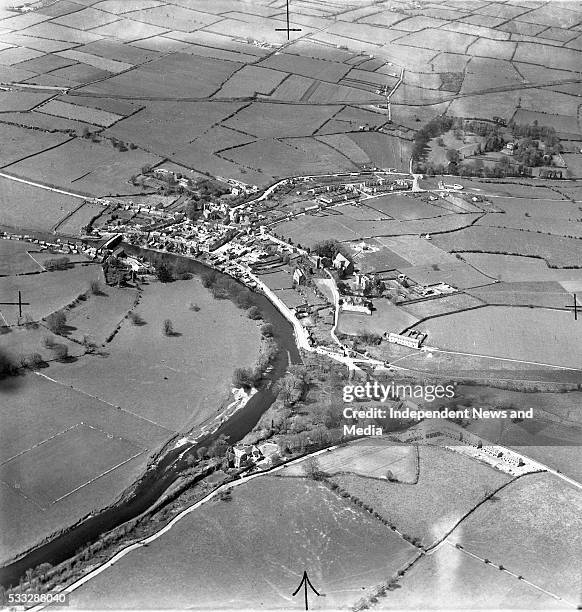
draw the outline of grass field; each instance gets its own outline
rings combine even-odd
[[[339,106],[331,106],[311,107],[307,106],[255,103],[244,108],[224,122],[225,126],[262,138],[307,136],[311,135],[336,113],[340,110]]]
[[[404,329],[413,325],[418,319],[399,307],[392,304],[386,299],[377,299],[373,301],[374,307],[372,315],[351,312],[342,310],[339,317],[338,330],[342,333],[353,335],[358,335],[364,331],[370,332],[382,335],[387,332],[394,332],[398,333]]]
[[[77,208],[81,202],[80,199],[35,187],[21,182],[0,178],[0,224],[16,228],[50,230],[63,217]]]
[[[462,258],[485,274],[506,282],[545,281],[582,281],[582,270],[557,269],[549,268],[545,262],[539,259],[520,256],[483,253],[463,253]]]
[[[578,489],[551,474],[532,474],[511,484],[497,496],[497,501],[483,505],[464,522],[461,529],[452,534],[451,543],[460,542],[468,551],[497,564],[501,564],[509,570],[574,604],[579,602],[581,573],[579,564],[571,562],[577,558],[582,543],[580,524],[582,509],[582,497]],[[561,520],[554,520],[558,514]]]
[[[287,75],[285,73],[272,70],[265,68],[253,66],[246,66],[236,73],[227,81],[223,85],[215,97],[220,98],[252,96],[256,93],[266,94],[267,95],[274,91]]]
[[[283,54],[272,55],[260,63],[260,66],[302,76],[336,83],[349,72],[350,68],[344,64],[310,57],[306,57],[281,53]]]
[[[46,379],[41,375],[53,376],[53,365],[39,375],[32,374],[3,382],[1,392],[4,399],[0,413],[0,470],[3,476],[12,478],[11,482],[0,482],[0,547],[2,562],[22,552],[54,531],[64,528],[88,513],[112,502],[143,470],[149,453],[169,436],[171,432],[96,399]],[[146,452],[55,503],[51,502],[110,468],[132,455],[140,450]],[[7,339],[16,334],[22,335],[20,330],[2,337]],[[28,334],[36,332],[23,329]],[[73,461],[73,456],[81,459]]]
[[[551,365],[582,368],[582,360],[576,348],[582,339],[578,328],[574,324],[572,313],[561,311],[503,306],[489,306],[480,309],[447,315],[422,323],[421,328],[428,333],[427,344],[446,350],[466,352]],[[545,333],[538,332],[543,329]]]
[[[144,288],[140,304],[135,311],[144,319],[145,325],[134,325],[128,320],[124,320],[119,332],[107,347],[108,356],[102,359],[82,360],[72,364],[59,364],[52,367],[51,377],[127,409],[164,427],[175,430],[192,427],[215,415],[230,395],[230,379],[235,367],[253,366],[258,354],[260,334],[256,323],[247,318],[246,311],[238,309],[229,301],[214,300],[198,279],[167,284],[155,283]],[[170,338],[162,334],[162,323],[166,318],[172,321],[176,335]],[[88,303],[88,308],[93,309],[92,300],[107,301],[109,297],[94,297]],[[200,311],[196,312],[189,309],[191,302],[199,305]],[[105,388],[102,383],[103,379],[109,381]]]
[[[482,304],[480,300],[464,293],[446,296],[437,299],[433,299],[419,302],[402,306],[402,308],[419,319],[446,314],[446,313],[473,308]]]
[[[32,178],[65,188],[69,188],[99,196],[133,193],[140,190],[129,182],[130,175],[139,173],[141,167],[146,164],[156,165],[162,161],[161,157],[137,149],[123,152],[114,149],[107,140],[97,144],[88,140],[77,139],[67,144],[10,166],[8,171],[17,175]]]
[[[86,122],[87,123],[104,127],[108,127],[123,117],[97,109],[93,109],[83,106],[79,106],[56,100],[53,100],[41,106],[37,111],[47,114],[74,120]]]
[[[443,282],[452,286],[458,289],[464,289],[492,284],[493,280],[473,268],[464,262],[458,261],[454,263],[434,264],[400,268],[400,271],[419,284],[427,286]]]
[[[414,482],[416,478],[418,462],[416,448],[412,446],[394,443],[386,439],[370,438],[358,441],[336,448],[317,457],[317,463],[320,469],[330,476],[335,476],[339,474],[352,474],[382,480],[387,480],[388,472],[391,472],[391,476],[402,482]],[[284,468],[281,472],[281,476],[296,475],[305,475],[306,462],[300,462]]]
[[[401,483],[376,482],[353,475],[341,475],[332,479],[349,492],[361,499],[393,524],[402,532],[412,537],[418,537],[424,546],[431,544],[440,538],[459,521],[462,516],[484,498],[486,494],[508,480],[507,476],[473,460],[442,448],[427,446],[420,446],[420,471],[418,483],[413,485]],[[451,478],[453,472],[455,477]]]
[[[535,281],[531,282],[497,283],[486,287],[476,288],[469,291],[470,294],[489,304],[501,305],[530,306],[564,309],[568,304],[573,305],[573,297],[560,283],[550,281],[546,282]]]
[[[144,451],[123,438],[115,437],[92,426],[81,424],[77,424],[43,443],[3,463],[0,467],[0,481],[16,489],[43,510],[68,496],[72,492],[86,485],[94,476],[111,470]],[[54,465],[66,465],[67,469],[59,473],[54,473]],[[75,457],[75,462],[67,463],[71,457]]]
[[[105,133],[107,134],[170,155],[208,130],[213,125],[234,113],[241,107],[242,103],[220,102],[148,102],[145,109],[135,115],[120,122]]]
[[[34,272],[40,272],[43,268],[27,253],[38,251],[38,246],[25,242],[0,239],[0,275],[7,275],[22,274]]]
[[[177,96],[198,98],[212,95],[242,64],[210,58],[197,57],[194,63],[191,56],[184,53],[171,53],[129,72],[116,75],[98,84],[91,84],[79,90],[87,94],[97,91],[112,94],[119,94],[123,95],[130,91],[134,97],[163,96],[169,91],[175,91]],[[188,45],[167,39],[163,39],[163,44],[159,45],[159,50],[169,51],[172,43],[183,48]],[[140,42],[135,46],[142,46]]]
[[[400,581],[401,588],[389,594],[387,598],[378,600],[377,609],[417,609],[426,608],[428,601],[433,609],[462,609],[467,610],[494,609],[523,609],[534,610],[567,609],[569,606],[527,585],[510,575],[480,561],[447,543],[432,554],[419,561]]]
[[[458,252],[469,251],[479,251],[515,255],[526,255],[538,257],[547,261],[550,265],[558,267],[578,267],[582,258],[582,240],[573,239],[532,232],[507,229],[479,227],[480,228],[471,227],[456,232],[434,236],[433,241],[435,245],[448,251]]]
[[[441,208],[414,198],[403,195],[395,195],[391,194],[372,198],[362,201],[365,205],[379,211],[384,214],[399,220],[412,220],[439,216],[448,213]]]
[[[405,250],[409,251],[412,244],[412,252],[424,252],[423,247],[418,247],[418,243],[426,241],[417,237],[420,233],[451,232],[457,229],[469,226],[477,217],[473,214],[451,214],[441,217],[429,219],[405,221],[390,220],[382,221],[362,221],[347,217],[331,215],[325,211],[314,215],[301,216],[289,221],[282,222],[274,227],[275,232],[290,238],[296,243],[304,245],[310,245],[321,240],[332,238],[342,241],[350,241],[361,240],[375,237],[379,243],[387,246],[402,256],[392,245],[399,244],[399,239],[403,238],[406,245]],[[431,252],[438,257],[437,261],[456,261],[452,256],[432,244],[434,248]],[[426,257],[420,255],[417,260],[426,261]]]
[[[198,608],[286,609],[298,603],[291,595],[298,585],[305,567],[314,585],[323,596],[311,598],[310,609],[338,608],[351,604],[415,556],[415,549],[388,529],[379,521],[341,499],[322,485],[303,479],[274,478],[266,476],[234,489],[231,502],[214,502],[204,505],[178,522],[170,531],[147,547],[135,551],[73,593],[70,604],[77,609],[91,608],[97,600],[103,608],[184,607],[195,601]],[[204,559],[204,563],[195,563],[196,559]]]
[[[85,266],[78,266],[65,270],[32,275],[4,277],[0,278],[0,295],[3,301],[17,301],[18,291],[22,292],[22,300],[31,304],[23,307],[23,314],[30,313],[34,320],[38,320],[57,310],[61,309],[75,299],[78,295],[87,291],[92,280],[103,280],[102,268],[97,265],[89,265]],[[16,324],[18,316],[18,306],[3,305],[2,310],[2,316],[11,324]]]
[[[7,166],[17,161],[46,149],[49,149],[68,140],[68,136],[61,134],[40,133],[34,132],[16,126],[4,124],[0,124],[0,133],[3,145],[0,154],[0,166]]]
[[[135,289],[126,288],[106,287],[102,295],[94,295],[90,293],[87,300],[79,303],[67,312],[67,325],[71,327],[71,337],[82,341],[85,335],[98,344],[103,344],[119,322],[123,320],[128,311],[132,309],[137,293]]]

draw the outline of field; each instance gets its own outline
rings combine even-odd
[[[531,306],[564,309],[568,304],[573,305],[573,297],[560,283],[550,281],[546,282],[535,281],[531,282],[497,283],[486,287],[472,289],[469,293],[489,304],[523,306]]]
[[[123,117],[97,109],[91,109],[83,106],[79,106],[56,100],[53,100],[41,106],[37,111],[47,114],[97,125],[104,127],[108,127]]]
[[[39,320],[51,313],[64,307],[76,298],[80,294],[87,291],[92,280],[103,280],[103,274],[100,266],[93,264],[85,266],[78,265],[70,269],[31,275],[0,277],[0,295],[3,301],[17,301],[18,291],[22,291],[22,298],[24,302],[29,302],[30,306],[23,306],[23,315],[29,313],[34,320]],[[1,307],[2,317],[10,324],[16,324],[18,317],[18,306],[5,305]]]
[[[80,423],[61,432],[45,442],[29,450],[3,462],[0,468],[0,482],[17,489],[22,495],[44,510],[50,505],[56,503],[91,480],[95,473],[99,474],[109,471],[142,453],[144,451],[123,438],[116,438],[94,427]],[[75,462],[67,465],[67,469],[57,474],[53,472],[55,464],[63,465],[72,455],[76,458]]]
[[[580,595],[579,587],[581,577],[579,564],[573,563],[582,545],[580,523],[582,508],[582,498],[578,489],[551,474],[532,474],[510,485],[498,495],[498,501],[483,505],[464,522],[462,529],[452,534],[451,543],[459,542],[468,551],[482,558],[489,558],[493,564],[501,564],[509,570],[576,605]],[[553,520],[558,513],[562,520]]]
[[[265,476],[235,488],[232,494],[232,502],[213,502],[205,504],[184,518],[162,537],[135,551],[72,594],[71,605],[77,609],[91,608],[97,600],[103,608],[185,607],[195,600],[197,607],[255,609],[262,607],[270,609],[287,608],[297,602],[291,597],[306,567],[314,585],[323,596],[309,601],[312,609],[336,608],[354,602],[415,556],[415,549],[392,532],[380,522],[329,491],[326,487],[305,479],[276,478]],[[204,563],[194,563],[195,559],[204,559]]]
[[[283,222],[275,226],[274,231],[292,239],[296,243],[304,245],[311,245],[315,242],[329,238],[334,238],[340,241],[350,241],[367,239],[373,237],[402,256],[392,245],[397,244],[400,238],[406,238],[404,250],[408,251],[412,242],[414,252],[423,247],[417,248],[417,243],[426,241],[410,235],[423,233],[448,232],[469,226],[477,217],[473,214],[451,214],[441,217],[423,220],[399,221],[395,220],[377,221],[359,221],[352,219],[323,212],[312,215],[301,216],[289,221]],[[434,248],[433,254],[438,254],[438,261],[456,261],[452,256],[431,244]],[[425,257],[419,257],[424,261]]]
[[[3,144],[0,154],[0,166],[6,166],[39,152],[56,146],[67,141],[68,137],[62,134],[36,133],[16,126],[4,124],[0,124],[0,132]]]
[[[493,280],[479,272],[464,262],[457,261],[456,263],[435,264],[400,268],[399,270],[407,276],[419,284],[427,286],[443,282],[452,286],[458,289],[465,289],[473,287],[478,287],[491,284]]]
[[[391,594],[385,599],[380,599],[376,607],[380,609],[418,609],[425,608],[428,600],[434,609],[521,609],[533,610],[568,609],[569,606],[520,581],[516,578],[457,549],[447,542],[430,556],[426,556],[409,570],[400,582],[401,588]]]
[[[222,156],[246,168],[252,169],[265,175],[263,182],[270,176],[291,176],[328,173],[339,169],[352,171],[356,168],[347,158],[328,146],[313,139],[267,139],[253,142],[221,153]]]
[[[64,234],[77,236],[83,234],[82,229],[93,219],[99,214],[105,211],[105,207],[99,204],[95,204],[90,202],[85,202],[70,216],[65,219],[56,226],[59,232]]]
[[[153,96],[163,96],[169,91],[179,92],[181,96],[198,98],[209,96],[218,90],[222,84],[240,67],[240,63],[210,58],[197,57],[194,63],[191,55],[180,53],[172,53],[129,72],[116,75],[100,83],[88,85],[78,90],[88,95],[94,92],[125,95],[130,90],[134,98]],[[167,39],[162,39],[161,49],[168,51],[171,44],[178,44],[182,48],[188,45]]]
[[[258,93],[269,95],[278,86],[287,75],[270,69],[252,66],[246,66],[232,76],[229,80],[224,83],[219,91],[214,97],[220,98],[252,96]]]
[[[402,306],[403,309],[419,319],[423,319],[429,317],[438,316],[452,312],[473,308],[482,305],[481,300],[463,293],[450,296],[445,296],[440,298],[427,300]]]
[[[232,117],[225,121],[223,125],[255,136],[260,138],[309,136],[313,134],[342,107],[337,106],[305,107],[291,104],[287,105],[260,103],[255,103],[242,109]]]
[[[410,266],[409,262],[398,255],[388,248],[383,246],[375,239],[370,240],[348,243],[353,256],[354,263],[358,269],[365,273],[372,272],[379,272],[397,269]]]
[[[145,287],[140,303],[135,310],[144,321],[144,325],[134,325],[128,320],[123,321],[120,331],[107,346],[108,357],[104,359],[81,360],[71,364],[59,364],[52,367],[51,377],[134,413],[164,427],[174,430],[193,427],[214,416],[225,401],[229,400],[231,387],[230,378],[235,368],[253,365],[258,354],[259,332],[257,325],[246,317],[246,311],[238,309],[229,301],[215,301],[198,279],[188,281],[177,281],[169,285],[155,283]],[[162,324],[165,319],[172,320],[175,336],[167,337],[162,334]],[[93,300],[106,301],[111,298],[95,296],[88,301],[87,308],[94,312]],[[111,315],[117,317],[116,308],[122,308],[116,297],[111,306]],[[190,303],[197,303],[201,310],[197,313],[189,309]],[[78,320],[79,333],[83,333],[84,320]],[[96,323],[89,322],[89,332]],[[109,382],[105,388],[102,383],[103,379]]]
[[[145,109],[135,115],[120,122],[105,133],[107,134],[170,155],[208,130],[213,125],[236,112],[242,105],[241,103],[223,102],[148,102]]]
[[[422,323],[422,329],[429,334],[426,344],[440,349],[465,352],[529,362],[574,368],[582,368],[582,361],[576,348],[582,339],[580,329],[574,325],[572,313],[560,311],[503,306],[488,306],[488,307],[444,316]],[[546,330],[546,333],[538,333],[538,330]]]
[[[106,287],[100,295],[88,294],[87,300],[79,302],[76,306],[67,312],[67,324],[70,328],[70,336],[80,341],[87,335],[94,343],[103,344],[113,331],[118,323],[123,320],[128,311],[132,309],[138,293],[135,289],[126,288]]]
[[[37,246],[32,244],[19,241],[5,240],[0,240],[0,275],[5,275],[24,274],[34,272],[39,272],[43,269],[32,256],[27,253],[33,253],[39,250]]]
[[[3,561],[15,556],[53,532],[71,524],[91,511],[112,502],[144,469],[147,455],[172,433],[101,401],[49,380],[40,375],[30,374],[16,379],[13,385],[2,384],[2,393],[5,400],[0,416],[2,441],[0,458],[2,477],[0,501],[0,547]],[[141,451],[140,455],[111,471],[102,473]],[[79,457],[79,461],[70,462],[72,456]],[[47,370],[52,377],[53,365]]]
[[[317,457],[317,463],[320,469],[330,476],[336,476],[340,474],[352,474],[386,481],[389,473],[400,482],[413,483],[416,479],[418,463],[417,452],[415,447],[392,442],[386,439],[369,438],[362,440],[358,440],[347,445],[336,448]],[[281,476],[300,475],[305,475],[306,462],[299,462],[284,468],[281,472]]]
[[[392,304],[386,299],[377,299],[373,301],[374,307],[372,315],[352,312],[342,310],[339,317],[338,330],[342,333],[353,335],[358,335],[363,331],[371,332],[382,335],[387,332],[394,332],[398,333],[404,329],[415,324],[418,319],[404,310]]]
[[[582,281],[582,270],[557,269],[549,268],[543,260],[523,256],[482,253],[465,253],[461,256],[470,264],[485,274],[505,282],[540,281]]]
[[[434,236],[433,243],[437,246],[451,252],[479,251],[515,255],[526,255],[544,259],[549,264],[556,267],[578,267],[582,258],[582,241],[568,238],[532,232],[507,229],[479,227],[480,228],[471,227],[457,232]]]
[[[29,177],[65,188],[69,188],[98,196],[133,193],[139,190],[129,182],[130,175],[139,173],[141,167],[145,164],[155,165],[163,160],[159,157],[137,149],[121,152],[115,149],[106,141],[98,144],[82,139],[77,139],[62,146],[10,166],[8,171],[17,175]]]
[[[410,220],[441,216],[449,213],[441,208],[414,198],[405,195],[393,194],[389,194],[364,200],[363,204],[376,210],[385,215],[388,215],[399,220]]]
[[[273,55],[261,62],[260,66],[298,75],[330,82],[337,82],[349,72],[350,68],[344,64],[308,57],[304,57],[296,55],[284,54]]]
[[[430,545],[441,538],[472,508],[490,492],[508,481],[508,476],[473,460],[439,447],[420,446],[420,470],[417,485],[376,481],[353,475],[340,475],[331,479],[369,505],[382,516],[391,522],[398,530],[411,536],[419,538],[424,546]]]
[[[401,170],[408,170],[409,146],[407,142],[394,137],[374,132],[370,133],[363,133],[358,133],[350,134],[350,138],[367,154],[373,164],[381,168],[393,168]]]

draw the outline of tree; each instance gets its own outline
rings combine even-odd
[[[342,246],[337,240],[333,239],[328,239],[316,243],[313,246],[312,252],[321,257],[325,257],[329,259],[333,260],[338,253],[342,251]]]
[[[144,175],[148,174],[152,169],[151,165],[147,164],[146,164],[141,167],[141,174]]]
[[[168,266],[164,263],[160,263],[156,268],[156,275],[159,281],[163,283],[167,283],[172,281],[173,279],[172,275]]]
[[[261,334],[265,337],[273,337],[274,335],[274,329],[272,325],[273,324],[267,323],[261,327]]]
[[[321,468],[316,458],[310,457],[305,461],[304,466],[304,470],[306,477],[318,481],[323,480],[326,476],[325,472]]]
[[[64,361],[68,359],[69,356],[68,351],[68,347],[64,344],[60,343],[56,343],[50,348],[53,352],[56,359],[60,361]]]
[[[90,290],[93,295],[102,295],[103,293],[102,289],[101,284],[98,280],[92,280],[89,285]]]
[[[234,372],[232,382],[234,387],[236,388],[251,389],[255,384],[255,376],[253,371],[249,368],[237,368]]]
[[[66,325],[66,316],[64,312],[60,311],[56,311],[46,317],[46,322],[48,329],[54,333],[59,334],[65,333]]]
[[[256,306],[252,306],[248,311],[247,315],[249,319],[256,320],[262,319],[262,315],[260,309]]]
[[[162,328],[164,335],[169,336],[171,336],[175,334],[173,327],[172,321],[169,319],[165,319],[162,324]]]
[[[193,199],[187,203],[185,212],[187,217],[192,221],[195,221],[201,216],[202,212],[199,208],[199,206]]]
[[[449,148],[446,152],[446,157],[449,162],[457,164],[458,163],[460,159],[460,155],[458,151],[458,150],[453,149]]]
[[[17,365],[14,360],[4,349],[0,349],[0,379],[4,378],[8,376],[12,376],[16,374],[17,370]]]

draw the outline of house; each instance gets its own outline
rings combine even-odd
[[[352,274],[354,270],[354,266],[352,262],[340,252],[338,252],[333,260],[332,264],[334,268],[342,272],[346,275]]]
[[[355,285],[357,289],[364,293],[372,286],[372,280],[369,275],[357,273],[355,276]]]
[[[369,300],[363,297],[359,296],[346,296],[340,300],[341,309],[345,311],[363,313],[361,314],[372,315],[373,303]]]
[[[258,447],[254,445],[244,444],[234,445],[232,449],[234,457],[234,467],[236,468],[245,467],[248,463],[253,463],[263,458],[262,454]]]
[[[304,272],[300,267],[296,267],[294,270],[293,275],[293,284],[296,285],[302,285],[306,284],[307,278]]]

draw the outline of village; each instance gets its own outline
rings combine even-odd
[[[364,167],[361,174],[300,177],[281,180],[259,196],[257,187],[229,179],[214,182],[201,198],[195,182],[162,168],[148,170],[148,180],[159,187],[175,189],[181,206],[178,210],[171,204],[165,207],[132,203],[105,203],[113,212],[87,230],[82,251],[91,258],[102,260],[107,269],[124,270],[127,278],[152,271],[142,257],[129,257],[122,243],[140,248],[194,258],[265,294],[293,325],[299,345],[308,350],[323,350],[339,358],[367,356],[366,344],[376,345],[383,341],[414,349],[421,349],[428,335],[416,329],[402,330],[399,321],[374,323],[374,332],[366,332],[367,320],[376,321],[377,306],[394,308],[401,302],[415,302],[458,293],[457,288],[445,282],[414,280],[403,273],[377,274],[360,270],[351,253],[335,240],[322,240],[311,249],[284,239],[276,233],[277,225],[282,221],[368,200],[388,194],[413,191],[414,181],[410,176],[388,170]],[[341,313],[362,316],[362,331],[339,338],[337,332]],[[455,194],[461,185],[439,186],[443,197],[449,196],[450,205],[470,210],[474,203]],[[123,283],[123,275],[105,275],[115,283]],[[420,234],[424,240],[431,240],[430,235]],[[436,200],[438,196],[429,195],[430,200]]]

